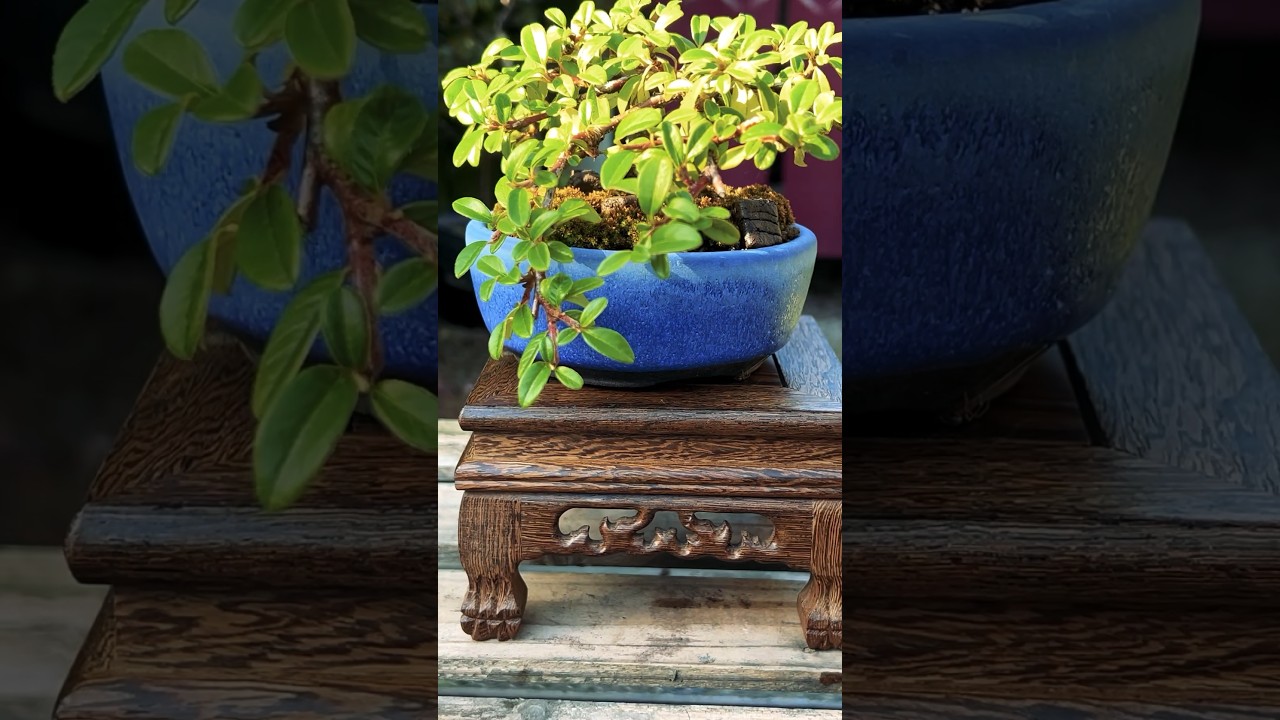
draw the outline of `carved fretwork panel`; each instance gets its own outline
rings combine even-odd
[[[562,548],[573,553],[600,555],[618,552],[638,554],[664,552],[683,557],[714,556],[732,560],[769,560],[778,554],[778,548],[773,532],[763,539],[744,530],[740,531],[738,541],[734,541],[732,528],[727,520],[717,524],[701,518],[692,510],[677,511],[683,534],[675,527],[650,527],[658,511],[653,508],[639,508],[633,515],[616,519],[605,517],[599,525],[600,539],[593,539],[590,532],[591,528],[585,525],[570,533],[557,532],[555,538]]]
[[[666,553],[680,557],[712,557],[726,560],[779,563],[800,569],[808,569],[812,545],[812,501],[708,498],[702,497],[642,496],[522,495],[520,505],[521,522],[520,543],[522,559],[532,559],[545,554],[603,555],[617,553],[640,555]],[[608,508],[598,525],[583,525],[573,529],[561,529],[560,519],[567,511],[584,508]],[[698,513],[753,514],[765,522],[745,522],[749,529],[739,529],[730,521],[711,522]],[[670,524],[656,517],[663,511],[675,513],[679,524]]]

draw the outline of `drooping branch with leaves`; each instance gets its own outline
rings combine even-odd
[[[807,157],[835,160],[839,149],[828,133],[839,126],[843,108],[823,68],[842,73],[841,59],[827,52],[842,39],[831,22],[812,29],[805,23],[758,28],[752,16],[690,18],[691,38],[666,29],[684,15],[679,0],[651,5],[645,0],[620,0],[607,12],[586,1],[570,18],[554,7],[545,13],[551,25],[531,24],[522,29],[519,45],[503,37],[489,44],[477,64],[453,70],[442,81],[447,111],[469,128],[451,156],[455,166],[478,163],[483,152],[501,153],[503,176],[496,184],[497,205],[490,207],[472,197],[454,201],[454,210],[493,231],[487,242],[472,242],[459,254],[454,270],[459,278],[474,267],[489,276],[480,287],[480,298],[487,302],[497,284],[523,287],[521,299],[492,331],[488,350],[496,360],[513,335],[529,339],[517,365],[519,403],[526,407],[534,402],[552,376],[569,389],[583,386],[582,374],[560,362],[560,349],[580,337],[592,350],[621,363],[635,362],[634,352],[624,336],[595,322],[608,305],[605,277],[632,263],[645,263],[662,279],[670,275],[669,253],[740,248],[740,233],[723,201],[729,192],[720,173],[749,160],[761,169],[772,166],[780,153],[792,152],[796,164],[804,165]],[[643,219],[635,224],[630,249],[615,252],[595,268],[595,276],[575,280],[554,265],[574,260],[568,228],[602,221],[597,209],[580,197],[557,198],[557,190],[570,183],[575,169],[588,158],[603,158],[598,181],[605,191],[633,198]],[[496,252],[513,239],[511,267]]]
[[[142,116],[134,128],[131,153],[136,168],[149,176],[162,170],[183,121],[267,124],[275,139],[258,175],[245,179],[243,190],[202,239],[189,248],[170,272],[160,306],[161,331],[170,352],[183,359],[194,357],[204,336],[211,294],[230,292],[236,276],[268,291],[295,291],[263,348],[252,393],[252,410],[258,422],[253,455],[256,488],[262,505],[273,510],[293,503],[320,469],[347,426],[362,394],[367,394],[375,417],[405,443],[428,452],[436,450],[436,398],[427,390],[407,381],[384,377],[378,318],[421,305],[437,285],[438,265],[435,200],[394,207],[387,192],[394,175],[405,173],[437,180],[436,119],[412,93],[386,84],[361,97],[343,98],[341,81],[353,67],[358,40],[386,53],[427,53],[430,35],[424,15],[412,0],[245,0],[236,7],[232,30],[244,56],[224,83],[198,40],[178,26],[199,0],[150,0],[163,3],[167,26],[138,33],[125,47],[121,59],[126,74],[165,100]],[[59,39],[53,63],[54,93],[64,102],[85,88],[116,50],[149,0],[90,0],[71,19]],[[327,190],[341,209],[346,263],[298,288],[306,235],[315,223],[322,190]],[[260,75],[258,57],[282,43],[290,58],[283,77],[273,84]],[[373,243],[386,235],[407,248],[410,257],[388,268],[379,267]],[[334,362],[303,367],[320,336]],[[292,172],[298,179],[293,193],[286,185]],[[290,167],[298,153],[301,167]]]

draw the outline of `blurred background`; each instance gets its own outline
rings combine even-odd
[[[153,263],[124,188],[100,90],[95,86],[64,106],[50,92],[49,61],[58,32],[81,0],[49,0],[39,3],[9,2],[0,7],[2,95],[9,179],[0,195],[0,474],[0,545],[58,545],[85,489],[161,349],[155,313],[163,280]],[[1280,117],[1276,113],[1274,68],[1280,67],[1280,4],[1266,0],[1206,0],[1204,28],[1184,112],[1156,212],[1186,218],[1198,232],[1272,358],[1280,363],[1280,173]],[[471,61],[497,33],[513,33],[551,6],[576,7],[576,0],[468,0],[445,3],[441,11],[442,71]],[[486,354],[469,281],[442,286],[442,416],[455,415]],[[837,17],[836,3],[807,0],[696,0],[685,5],[690,12],[753,12],[762,20]],[[807,311],[822,318],[839,320],[838,245],[824,249]],[[484,194],[498,171],[491,164],[478,169],[448,170],[443,208],[458,194]],[[815,203],[796,208],[801,221],[837,238],[839,212],[824,212],[823,193],[792,193],[799,204],[812,196]],[[769,180],[786,187],[836,180],[792,177],[790,164],[780,162]],[[443,219],[446,256],[457,239],[458,220]],[[450,121],[442,124],[442,147],[453,147],[460,129]],[[840,348],[839,322],[825,323],[833,345]]]
[[[96,84],[68,105],[58,103],[50,92],[50,60],[57,33],[81,1],[6,2],[0,6],[1,116],[7,129],[7,179],[0,200],[0,545],[59,545],[85,489],[161,349],[155,314],[162,283],[137,223],[122,179],[101,93]],[[1186,218],[1197,231],[1271,357],[1280,364],[1280,122],[1276,109],[1274,68],[1280,67],[1280,4],[1269,0],[1205,0],[1204,28],[1184,112],[1155,213]],[[498,34],[512,35],[552,5],[572,10],[577,0],[460,0],[444,3],[441,13],[441,73],[472,60]],[[442,286],[442,416],[455,415],[484,359],[484,339],[469,282]],[[834,346],[839,349],[839,206],[833,193],[791,192],[800,220],[830,241],[824,246],[807,311],[821,318]],[[761,22],[836,19],[839,3],[822,0],[686,0],[686,12],[754,13]],[[448,170],[443,206],[460,194],[484,196],[498,172],[493,164],[476,169]],[[766,180],[788,189],[838,187],[838,164],[816,168],[806,177],[782,162]],[[443,217],[444,255],[456,251],[461,223]],[[442,147],[451,148],[460,134],[456,124],[444,122]]]

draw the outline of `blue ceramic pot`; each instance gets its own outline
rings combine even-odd
[[[124,176],[153,254],[166,274],[190,246],[199,241],[236,197],[245,180],[261,172],[274,137],[263,121],[228,124],[208,124],[185,117],[165,170],[155,177],[144,176],[133,167],[129,151],[133,126],[142,114],[164,101],[126,76],[118,53],[103,69],[104,87]],[[388,373],[436,387],[437,359],[437,301],[434,295],[414,310],[381,321]],[[386,55],[360,43],[354,71],[343,81],[343,91],[348,97],[364,93],[385,82],[416,92],[433,113],[438,103],[436,53],[430,50],[418,55]],[[209,313],[237,332],[264,341],[292,294],[265,291],[238,277],[229,296],[213,296]],[[242,50],[231,35],[232,17],[241,0],[202,0],[178,26],[200,40],[223,79],[227,78],[241,60]],[[342,266],[346,258],[338,204],[327,193],[322,193],[316,226],[308,237],[303,256],[300,287],[311,278]],[[396,204],[435,197],[435,186],[412,178],[397,178],[390,192]],[[280,46],[258,60],[264,82],[271,87],[282,77],[286,54]],[[129,38],[145,29],[165,26],[161,3],[148,3]],[[379,259],[384,267],[408,256],[392,240],[379,240]],[[289,182],[291,192],[296,189],[300,159],[298,152]],[[434,32],[436,24],[436,5],[422,7]],[[327,356],[321,342],[317,343],[316,358]]]
[[[785,346],[796,326],[808,291],[817,251],[816,237],[804,227],[797,238],[773,247],[745,250],[669,254],[670,278],[659,279],[647,265],[631,264],[605,278],[606,286],[586,294],[590,299],[603,294],[610,302],[596,322],[624,334],[636,355],[634,364],[619,363],[594,351],[579,339],[561,349],[561,361],[582,373],[585,380],[596,385],[637,386],[702,376],[739,376],[755,368],[760,361]],[[498,285],[487,302],[479,298],[479,286],[490,277],[474,267],[470,272],[485,323],[491,331],[521,299],[523,287]],[[614,251],[574,248],[572,264],[552,263],[551,273],[566,272],[575,279],[592,276],[596,267]],[[491,234],[483,224],[473,221],[467,227],[466,244],[488,240]],[[508,241],[497,253],[509,268],[514,241]],[[513,336],[506,348],[518,353],[524,350],[527,340]],[[545,322],[540,316],[534,332],[545,330]]]
[[[1153,205],[1175,129],[1193,55],[1199,19],[1199,0],[1051,0],[1004,11],[843,21],[845,51],[843,153],[844,370],[855,378],[894,376],[979,364],[1010,352],[1038,347],[1062,339],[1093,317],[1108,300]]]

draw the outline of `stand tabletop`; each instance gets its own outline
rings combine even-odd
[[[841,486],[841,380],[839,363],[813,318],[803,317],[790,343],[745,381],[680,383],[644,389],[585,388],[577,391],[550,385],[533,408],[516,407],[514,356],[487,363],[459,420],[462,428],[475,431],[454,473],[460,490],[596,494],[686,495],[782,499],[838,499]]]

